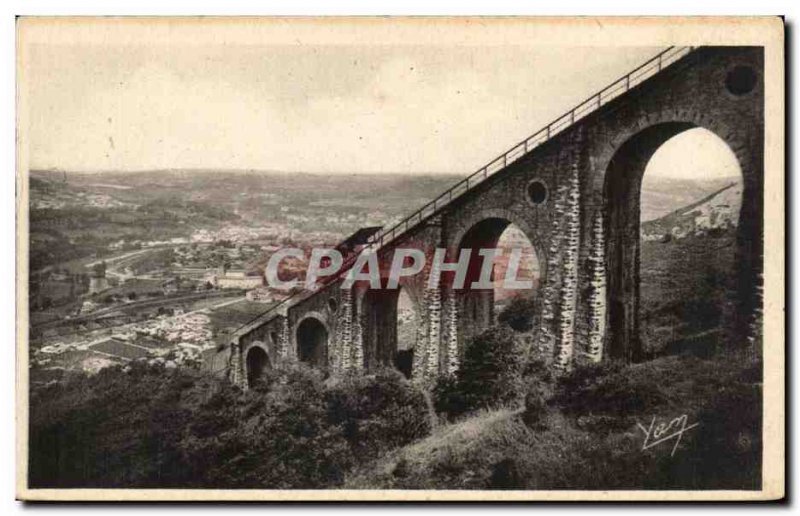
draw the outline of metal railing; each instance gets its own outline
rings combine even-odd
[[[612,100],[623,94],[687,55],[697,48],[692,46],[670,46],[644,63],[591,96],[551,122],[544,127],[460,181],[425,205],[390,228],[374,235],[360,252],[374,252],[394,240],[494,174],[554,137]],[[290,296],[232,332],[234,333],[247,326],[305,292],[301,292]],[[352,265],[356,257],[352,255],[345,265]],[[343,265],[337,277],[348,268]]]
[[[585,100],[538,131],[488,163],[477,171],[463,179],[415,212],[388,229],[372,237],[367,245],[376,249],[390,242],[436,212],[440,209],[496,172],[503,169],[537,147],[541,145],[607,103],[656,74],[666,67],[688,54],[697,47],[669,47],[654,57]]]

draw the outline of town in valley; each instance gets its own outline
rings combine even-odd
[[[434,192],[443,191],[458,179],[451,175],[356,174],[331,176],[255,171],[163,171],[90,173],[50,170],[30,172],[30,321],[31,387],[60,381],[71,372],[95,372],[106,367],[140,360],[172,367],[202,367],[204,356],[227,343],[232,332],[293,294],[266,285],[263,271],[270,256],[281,247],[297,247],[309,252],[314,247],[333,247],[360,228],[389,226],[402,218],[410,207],[426,203]],[[714,235],[728,262],[708,256],[706,262],[732,267],[732,246],[741,193],[739,177],[700,180],[656,179],[645,185],[642,195],[643,284],[669,281],[657,259],[648,261],[648,255],[663,256],[664,246],[672,251],[668,262],[674,270],[683,268],[680,259],[691,245],[693,260],[703,260],[704,243],[694,241]],[[497,247],[525,249],[519,273],[536,280],[539,267],[535,251],[514,225],[507,230]],[[398,319],[399,351],[412,347],[416,322],[414,312],[402,298]],[[674,325],[665,322],[643,326],[655,348],[676,340]],[[306,262],[292,258],[282,261],[279,276],[304,278]],[[659,286],[644,296],[644,307],[660,303]],[[516,293],[496,290],[497,311]],[[507,253],[497,259],[495,275],[506,265]],[[722,270],[702,273],[726,278],[730,271]]]

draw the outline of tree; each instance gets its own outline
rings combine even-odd
[[[505,405],[519,400],[522,395],[522,375],[525,362],[523,351],[512,330],[506,327],[497,325],[486,330],[467,343],[461,367],[454,375],[441,377],[434,388],[434,401],[437,411],[447,414],[450,418],[478,409]]]
[[[498,322],[506,324],[514,330],[520,332],[525,332],[530,331],[533,327],[533,318],[535,311],[535,298],[519,296],[511,300],[511,302],[502,310],[498,316]]]

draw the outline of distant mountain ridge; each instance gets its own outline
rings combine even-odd
[[[120,172],[112,174],[93,174],[64,172],[30,171],[31,209],[76,205],[87,206],[85,196],[89,195],[101,207],[117,206],[116,201],[132,206],[145,205],[155,199],[180,198],[213,205],[243,214],[243,218],[254,224],[282,219],[286,215],[275,211],[281,206],[287,206],[314,222],[335,212],[343,217],[355,211],[369,214],[369,223],[388,224],[403,217],[412,209],[429,201],[435,193],[446,190],[455,181],[451,175],[435,175],[387,174],[319,175],[312,173],[238,172],[203,170]],[[646,176],[641,192],[642,235],[646,238],[661,238],[675,229],[675,235],[723,224],[736,225],[741,187],[733,188],[739,182],[737,178],[679,178]],[[685,214],[687,210],[701,210],[696,216]]]
[[[661,240],[667,238],[682,238],[686,236],[706,233],[712,230],[723,230],[737,227],[742,193],[742,184],[739,180],[732,182],[695,202],[673,211],[665,216],[641,223],[641,235],[644,240]]]

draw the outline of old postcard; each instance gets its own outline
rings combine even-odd
[[[771,18],[22,18],[18,19],[17,294],[18,497],[27,500],[776,500],[784,497],[784,22]]]

